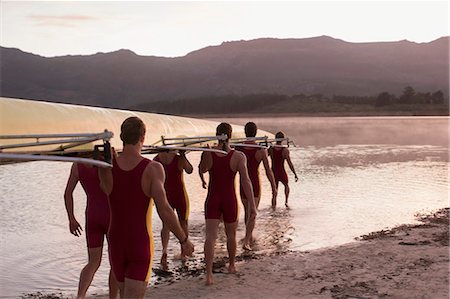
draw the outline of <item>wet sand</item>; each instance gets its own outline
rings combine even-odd
[[[160,284],[150,286],[146,293],[146,298],[265,298],[423,298],[449,298],[449,208],[438,211],[434,215],[420,216],[422,223],[417,225],[404,225],[388,230],[381,231],[360,237],[358,241],[342,246],[305,252],[278,252],[268,256],[246,256],[238,265],[239,274],[228,274],[219,262],[214,286],[205,286],[204,272],[187,271],[184,276],[175,278],[164,278]],[[107,298],[103,296],[96,298]]]

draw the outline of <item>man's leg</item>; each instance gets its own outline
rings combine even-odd
[[[102,247],[97,247],[93,248],[88,248],[88,263],[82,270],[80,274],[80,278],[77,298],[85,298],[88,289],[92,281],[95,274],[101,263],[102,253]]]
[[[188,224],[187,220],[179,220],[180,225],[182,228],[182,229],[187,237],[189,236],[188,229]],[[180,255],[181,259],[185,259],[185,256],[181,256],[183,255],[180,253]],[[182,252],[182,248],[181,251],[179,251]]]
[[[246,199],[244,194],[241,194],[241,201],[244,207],[244,223],[247,224],[248,214],[248,200]]]
[[[109,298],[111,299],[115,299],[117,296],[119,290],[117,281],[116,280],[113,272],[111,268],[109,275]]]
[[[257,196],[254,197],[255,201],[255,206],[257,210],[259,207],[261,197],[260,196],[256,197]]]
[[[276,199],[277,201],[276,197],[273,197],[272,200],[272,208],[275,208],[276,206]],[[277,179],[276,183],[277,191],[278,189],[279,181]]]
[[[227,247],[229,258],[229,265],[228,269],[229,273],[236,273],[237,271],[235,266],[236,248],[237,247],[236,240],[236,233],[238,222],[237,220],[236,222],[230,223],[224,223],[227,237]]]
[[[125,298],[124,295],[124,289],[125,285],[124,282],[117,282],[117,286],[118,284],[120,298]]]
[[[214,254],[215,244],[217,237],[219,221],[218,219],[206,219],[206,236],[204,248],[206,267],[206,285],[210,285],[214,283],[213,278],[213,266]]]
[[[161,268],[166,271],[168,270],[167,256],[167,252],[168,244],[170,236],[170,230],[163,224],[162,230],[161,231],[161,235],[162,251],[162,255],[160,263],[161,263]]]
[[[243,249],[246,250],[252,250],[251,246],[252,238],[253,240],[252,234],[255,226],[255,222],[256,220],[255,215],[250,215],[250,213],[249,208],[250,208],[247,200],[245,200],[246,204],[247,205],[244,205],[245,210],[245,214],[247,218],[246,221],[246,231],[243,243]]]
[[[285,188],[285,206],[288,207],[288,199],[290,191],[290,189],[288,183],[286,183],[284,184]]]
[[[125,277],[124,286],[124,297],[122,298],[139,298],[139,299],[144,297],[145,291],[147,286],[147,282],[143,281],[126,278]]]

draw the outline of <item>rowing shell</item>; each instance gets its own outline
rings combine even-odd
[[[141,118],[147,127],[145,139],[146,144],[158,144],[161,140],[161,136],[172,136],[176,138],[191,138],[187,136],[213,136],[219,122],[213,121],[159,114],[113,109],[54,103],[0,97],[0,135],[25,135],[36,134],[40,135],[51,134],[77,134],[81,132],[102,132],[106,129],[116,136],[110,140],[111,146],[120,152],[123,146],[120,136],[120,128],[123,121],[128,117],[135,116]],[[30,147],[24,147],[8,146],[27,143],[23,140],[0,139],[0,152],[7,154],[30,154]],[[43,159],[43,155],[55,155],[49,153],[54,151],[58,144],[49,144],[45,145],[41,143],[38,149],[31,154],[36,155],[36,160]],[[80,152],[95,151],[95,146],[101,145],[102,140],[97,140],[79,145],[71,150]],[[242,126],[233,125],[233,137],[244,138],[245,134]],[[203,145],[213,145],[215,141],[205,141]],[[271,133],[260,131],[272,137]],[[77,157],[71,157],[71,159],[80,159]],[[62,142],[59,147],[64,147]]]
[[[123,110],[54,103],[0,97],[0,135],[41,134],[67,134],[85,132],[102,132],[106,129],[113,133],[115,137],[111,139],[111,146],[120,151],[124,145],[120,139],[121,124],[127,117],[136,116],[142,119],[146,126],[145,144],[155,145],[161,140],[161,136],[170,136],[176,138],[185,138],[191,136],[214,136],[219,122],[185,117]],[[233,125],[233,137],[240,138],[245,137],[243,126]],[[0,140],[2,146],[14,142],[7,140]],[[263,134],[273,136],[273,134],[264,132]]]

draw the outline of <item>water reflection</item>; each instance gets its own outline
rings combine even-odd
[[[275,128],[282,126],[289,136],[300,136],[295,141],[302,147],[291,150],[291,157],[301,180],[295,184],[291,175],[290,211],[284,208],[284,190],[279,190],[277,210],[273,211],[270,206],[270,182],[262,175],[262,197],[255,230],[256,242],[254,246],[256,253],[265,254],[288,250],[305,250],[341,244],[352,241],[354,237],[395,225],[414,221],[415,213],[449,206],[448,197],[448,148],[442,141],[435,138],[415,140],[414,131],[422,132],[425,128],[435,132],[447,132],[448,119],[415,120],[414,127],[419,129],[405,131],[397,143],[387,142],[385,137],[372,137],[371,142],[345,143],[349,140],[365,142],[366,137],[354,136],[361,125],[338,137],[346,139],[333,145],[336,137],[333,133],[322,140],[317,139],[317,127],[305,134],[308,128],[318,124],[319,120],[299,120],[289,119],[284,123],[280,119],[256,121],[260,126],[270,124]],[[87,256],[84,236],[76,238],[69,233],[63,198],[64,188],[70,168],[70,164],[41,162],[25,163],[0,167],[0,241],[0,286],[3,296],[11,296],[30,291],[59,291],[74,294],[78,282],[79,272],[86,262]],[[187,272],[193,275],[203,268],[204,218],[203,207],[206,191],[202,188],[197,174],[185,176],[187,191],[191,199],[190,234],[196,248],[195,258],[187,263]],[[90,294],[107,291],[108,258],[104,249],[103,263],[93,282]],[[84,222],[85,195],[79,186],[75,190],[75,211],[80,223]],[[159,240],[160,220],[156,215],[153,219],[153,232],[155,239],[155,253],[153,266],[157,268],[161,254],[161,245]],[[170,268],[183,266],[180,261],[172,259],[180,250],[177,240],[171,235],[169,246]],[[219,259],[227,255],[224,234],[221,226],[216,255]],[[411,120],[393,119],[394,131],[411,126]],[[238,240],[244,237],[243,212],[241,204]],[[323,124],[327,132],[343,120],[339,119]],[[196,153],[189,153],[188,157],[194,166],[198,164],[200,155]],[[239,245],[238,252],[241,260],[246,258]],[[157,277],[153,274],[151,283],[156,283]],[[382,125],[377,118],[375,127]],[[248,121],[241,118],[241,123]]]

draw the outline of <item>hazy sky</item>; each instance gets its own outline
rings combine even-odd
[[[301,38],[326,35],[352,42],[393,41],[406,39],[417,42],[427,42],[449,34],[449,1],[291,1],[287,2],[247,1],[206,2],[202,1],[166,1],[162,2],[150,1],[127,2],[123,1],[1,1],[1,27],[0,46],[12,47],[44,56],[56,56],[70,54],[92,54],[98,52],[111,52],[122,48],[129,49],[140,55],[172,56],[182,56],[192,51],[211,45],[220,45],[223,41],[246,40],[265,37],[284,38]]]

